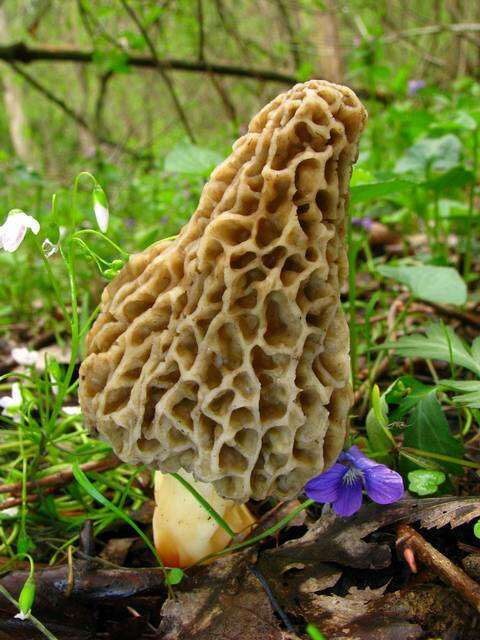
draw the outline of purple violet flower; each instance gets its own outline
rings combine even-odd
[[[373,220],[369,217],[361,218],[363,217],[353,216],[351,219],[351,223],[353,227],[360,227],[367,231],[369,231],[371,228],[373,224]]]
[[[425,88],[426,84],[426,82],[425,81],[421,79],[417,80],[416,79],[412,79],[408,81],[408,96],[412,97],[413,96],[421,89]]]
[[[397,501],[403,496],[404,490],[403,480],[400,474],[370,459],[362,453],[357,446],[353,446],[341,453],[337,461],[330,469],[309,481],[305,486],[305,491],[308,497],[319,503],[332,503],[333,509],[338,515],[346,517],[355,513],[361,508],[363,487],[365,489],[368,497],[375,502],[381,504],[389,504]]]

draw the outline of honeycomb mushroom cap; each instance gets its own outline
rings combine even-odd
[[[199,480],[213,483],[219,495],[239,501],[269,496],[288,497],[298,492],[307,480],[333,463],[343,446],[352,394],[349,382],[349,329],[340,305],[340,290],[347,277],[345,233],[349,178],[358,152],[358,139],[366,121],[366,111],[351,89],[312,79],[278,96],[252,119],[248,132],[235,143],[232,154],[213,172],[202,193],[198,209],[174,241],[161,241],[131,259],[103,293],[101,311],[87,338],[88,354],[80,369],[80,401],[87,424],[110,442],[120,459],[169,472],[184,468]]]

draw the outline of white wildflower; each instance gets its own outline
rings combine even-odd
[[[31,351],[25,347],[21,347],[12,349],[11,354],[12,357],[17,364],[25,366],[29,366],[36,365],[38,360],[39,354],[38,352],[33,350]]]
[[[22,242],[29,228],[36,236],[39,232],[40,228],[39,221],[20,210],[14,208],[8,215],[4,224],[0,226],[0,247],[9,253],[16,251]]]
[[[2,414],[7,415],[15,422],[20,422],[21,415],[20,411],[22,404],[22,396],[19,383],[13,383],[11,390],[11,396],[6,396],[0,397],[0,407],[2,407]]]
[[[64,406],[63,408],[62,406],[62,411],[67,415],[72,416],[81,414],[81,407],[79,406]]]

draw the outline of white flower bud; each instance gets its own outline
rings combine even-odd
[[[101,187],[97,184],[94,189],[92,194],[93,200],[94,211],[97,223],[99,228],[102,233],[106,233],[108,228],[109,218],[109,212],[107,199],[105,193]]]

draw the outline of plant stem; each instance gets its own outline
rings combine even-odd
[[[307,499],[286,516],[274,525],[260,534],[252,537],[241,543],[228,547],[221,551],[210,554],[205,557],[196,563],[194,564],[200,564],[208,560],[226,555],[251,546],[263,540],[279,531],[300,513],[315,503],[313,499]]]
[[[36,617],[31,614],[29,614],[28,618],[34,626],[50,640],[58,640],[57,636],[53,635]],[[0,584],[0,593],[16,607],[20,610],[19,604],[4,587]]]
[[[467,223],[466,228],[466,243],[465,250],[463,274],[465,278],[468,278],[471,269],[472,257],[472,243],[474,231],[474,218],[475,192],[479,161],[479,127],[477,126],[473,133],[473,162],[472,171],[474,176],[470,191]]]
[[[228,535],[234,540],[236,539],[236,535],[225,520],[218,514],[208,502],[189,482],[180,475],[176,473],[172,473],[171,475],[184,486],[207,512]]]
[[[349,286],[348,296],[349,304],[349,318],[350,340],[350,351],[351,367],[352,387],[355,391],[356,385],[358,362],[358,343],[357,345],[358,330],[356,322],[356,264],[358,252],[360,244],[354,240],[351,221],[349,219],[347,229],[348,256],[349,268],[348,280]]]

